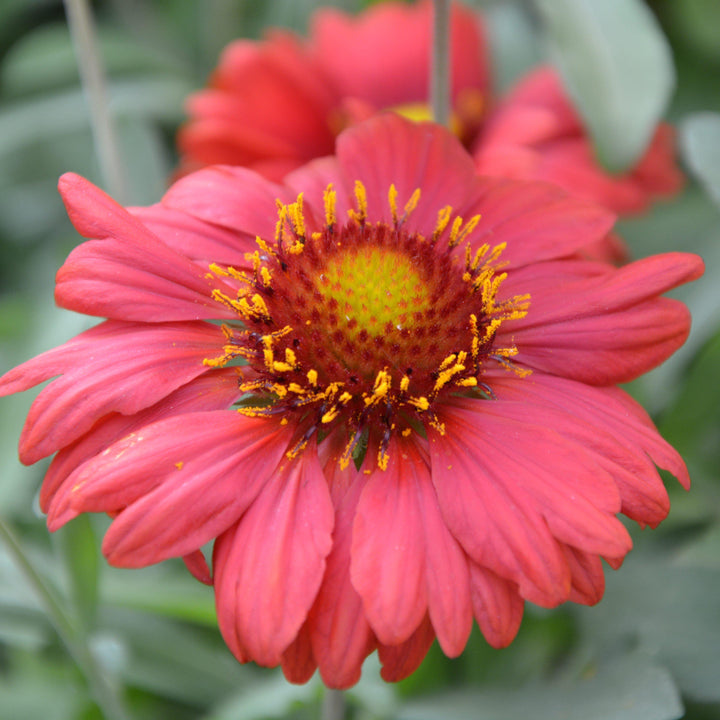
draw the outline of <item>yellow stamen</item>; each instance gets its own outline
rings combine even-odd
[[[410,198],[405,205],[404,210],[403,221],[407,219],[410,215],[416,208],[420,198],[421,194],[420,188],[417,188],[412,194]]]
[[[357,180],[355,182],[354,192],[357,202],[357,210],[350,209],[348,212],[351,219],[360,225],[364,223],[367,218],[367,196],[365,188],[361,181]]]
[[[397,197],[398,195],[397,190],[394,184],[391,184],[388,193],[388,199],[391,210],[392,217],[394,225],[398,226],[398,216]]]
[[[325,190],[323,197],[325,214],[326,226],[331,229],[336,224],[336,201],[337,195],[333,188],[332,184],[329,184]]]
[[[450,220],[452,212],[452,206],[446,206],[439,211],[435,229],[432,236],[432,242],[435,243],[445,230]]]

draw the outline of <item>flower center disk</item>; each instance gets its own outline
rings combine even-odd
[[[349,221],[337,223],[334,191],[329,187],[325,194],[325,226],[307,236],[301,195],[293,205],[278,204],[279,216],[274,245],[258,237],[259,250],[252,257],[252,273],[212,266],[212,272],[239,280],[237,298],[214,295],[239,313],[243,328],[223,327],[228,340],[223,356],[205,362],[219,366],[238,356],[247,360],[258,376],[240,387],[262,402],[240,410],[249,414],[295,413],[307,427],[305,439],[319,428],[344,422],[350,438],[350,452],[362,432],[375,431],[382,467],[384,450],[393,431],[409,432],[414,418],[437,426],[432,407],[445,394],[484,385],[480,379],[484,363],[490,360],[510,366],[515,347],[496,348],[495,335],[502,321],[525,316],[530,298],[521,295],[498,303],[497,295],[505,275],[496,273],[501,247],[482,246],[473,254],[466,240],[480,218],[451,220],[451,208],[441,208],[432,236],[405,230],[405,222],[420,198],[416,190],[399,216],[394,187],[388,193],[393,222],[368,222],[364,186],[356,184],[357,209],[349,211]],[[455,249],[464,244],[464,256]]]

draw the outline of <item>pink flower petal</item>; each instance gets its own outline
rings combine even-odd
[[[353,531],[350,572],[353,585],[362,598],[369,623],[381,643],[395,645],[408,639],[418,626],[427,612],[427,595],[425,537],[422,523],[421,488],[428,479],[429,469],[424,459],[409,445],[401,450],[397,441],[391,441],[389,452],[390,460],[386,471],[374,468],[361,495],[356,512]]]
[[[172,185],[161,201],[164,206],[181,211],[205,222],[238,232],[252,240],[258,235],[264,238],[273,238],[278,215],[276,200],[284,202],[294,202],[296,198],[285,188],[275,184],[244,168],[227,166],[207,168],[182,178]]]
[[[148,207],[132,207],[127,210],[138,219],[165,244],[176,252],[192,260],[206,270],[209,263],[213,262],[238,268],[245,268],[248,264],[244,253],[253,252],[258,248],[253,234],[235,232],[203,221],[180,210],[159,203]]]
[[[518,591],[516,584],[497,575],[490,570],[471,562],[469,565],[470,573],[471,593],[474,616],[487,642],[494,648],[503,648],[510,644],[518,633],[524,610],[524,602]]]
[[[152,424],[122,439],[82,466],[68,481],[72,486],[72,507],[79,512],[119,512],[105,535],[103,551],[111,563],[123,567],[139,567],[192,552],[227,529],[253,501],[275,469],[289,442],[290,431],[276,422],[243,416],[235,412],[223,410],[178,415]]]
[[[334,515],[325,479],[314,448],[307,448],[297,460],[284,461],[239,522],[235,532],[224,535],[217,540],[214,559],[216,598],[221,632],[232,647],[230,638],[237,637],[240,644],[255,661],[263,665],[277,665],[306,618],[322,580],[326,558],[332,546],[331,537]]]
[[[363,660],[374,649],[375,639],[366,617],[361,599],[351,582],[350,575],[352,529],[358,501],[365,486],[367,476],[351,467],[339,471],[337,457],[330,459],[332,466],[326,477],[333,493],[336,511],[332,550],[327,558],[326,571],[308,620],[311,625],[311,637],[313,650],[323,681],[328,687],[343,688],[354,685],[360,677]]]
[[[189,572],[200,582],[207,585],[213,585],[212,577],[206,560],[201,550],[197,550],[185,555],[182,558]]]
[[[398,209],[400,213],[415,190],[421,189],[421,200],[405,225],[410,230],[431,233],[436,224],[438,211],[449,205],[459,214],[466,208],[470,191],[478,187],[472,162],[458,140],[438,126],[426,123],[413,123],[393,113],[384,113],[347,130],[339,136],[336,150],[339,163],[350,185],[348,194],[352,197],[354,180],[360,180],[366,188],[369,217],[375,221],[393,222],[388,199],[388,190],[393,183],[398,193]]]
[[[584,552],[570,546],[564,545],[563,549],[572,574],[572,588],[569,599],[574,602],[586,605],[593,605],[601,600],[604,592],[605,584],[604,574],[600,558],[596,555]]]
[[[91,315],[129,321],[160,322],[164,321],[236,318],[237,314],[212,297],[213,290],[218,289],[227,296],[235,297],[235,290],[224,282],[168,248],[154,248],[122,240],[88,241],[75,248],[57,274],[55,296],[57,304],[64,308]]]
[[[176,389],[208,370],[202,360],[217,356],[225,339],[219,327],[203,323],[170,323],[158,325],[119,323],[108,321],[56,349],[39,356],[12,371],[24,385],[31,386],[61,372],[61,376],[48,385],[37,397],[30,409],[20,439],[20,457],[23,462],[30,464],[69,444],[85,433],[98,419],[111,412],[118,412],[129,415],[150,406]]]
[[[43,481],[39,497],[41,509],[48,514],[48,527],[53,532],[77,514],[71,507],[72,492],[71,483],[64,482],[79,466],[118,440],[156,421],[184,413],[229,408],[240,395],[238,386],[239,374],[232,368],[210,371],[186,384],[153,406],[130,416],[117,413],[110,414],[97,421],[90,431],[71,444],[61,449],[53,459]]]
[[[378,645],[378,657],[382,663],[381,676],[386,682],[396,682],[407,677],[415,671],[426,655],[435,637],[431,621],[426,617],[412,635],[405,641],[396,645]]]
[[[685,487],[689,487],[689,477],[684,463],[676,451],[662,439],[645,411],[623,391],[615,388],[594,388],[569,380],[536,373],[517,384],[507,377],[497,379],[493,383],[500,393],[510,393],[510,397],[522,397],[535,403],[560,410],[568,416],[564,431],[572,433],[573,418],[578,418],[574,425],[577,432],[585,425],[597,428],[597,440],[604,445],[611,436],[612,444],[607,445],[606,455],[629,472],[613,472],[613,478],[620,492],[622,503],[621,511],[630,518],[654,527],[666,516],[669,509],[668,496],[654,463],[673,474]]]
[[[317,664],[314,658],[308,625],[307,621],[301,628],[296,637],[283,653],[281,662],[283,673],[289,682],[299,684],[308,682],[317,668]]]
[[[522,453],[522,459],[552,455],[550,449],[560,444],[551,432],[519,439],[500,430],[499,441],[493,419],[485,421],[481,412],[472,413],[447,405],[441,419],[445,426],[445,434],[441,436],[434,430],[429,431],[432,474],[441,510],[449,529],[473,561],[518,584],[522,596],[544,606],[554,606],[566,600],[570,587],[570,572],[559,547],[537,507],[514,494],[508,486],[510,479],[514,482],[519,475],[527,485],[535,482],[535,478],[517,461],[506,462],[507,456],[497,456],[490,441],[504,443],[511,436],[514,450]],[[584,469],[580,466],[570,468],[569,474]]]
[[[563,435],[563,426],[551,425],[552,420],[563,420],[557,415],[532,410],[526,403],[498,400],[494,401],[458,400],[451,412],[457,417],[463,417],[465,440],[474,452],[483,456],[482,467],[500,479],[510,497],[521,506],[533,508],[542,515],[556,538],[586,551],[615,557],[625,555],[631,547],[631,541],[626,529],[613,515],[620,510],[620,499],[612,477],[601,469],[594,456],[586,452],[584,446],[570,442]]]
[[[557,188],[547,184],[485,177],[480,180],[481,189],[468,214],[481,214],[481,220],[470,238],[474,249],[487,242],[491,247],[503,243],[508,243],[501,258],[508,268],[532,267],[532,271],[537,277],[537,263],[555,258],[570,256],[603,239],[613,226],[616,216],[596,205],[573,198]],[[529,288],[519,293],[532,292]]]

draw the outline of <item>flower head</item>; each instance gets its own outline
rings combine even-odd
[[[329,7],[317,11],[312,18],[310,38],[306,41],[287,32],[273,31],[262,41],[237,40],[225,49],[207,87],[190,97],[186,106],[191,120],[179,131],[177,143],[183,158],[182,171],[213,163],[249,166],[274,179],[316,157],[332,153],[336,136],[346,127],[389,107],[414,118],[431,119],[427,105],[432,15],[431,0],[411,4],[395,1],[376,4],[355,17]],[[474,135],[486,108],[489,85],[489,63],[483,29],[477,14],[457,2],[451,7],[452,69],[451,95],[456,129],[468,143]]]
[[[315,12],[307,41],[286,33],[273,32],[261,42],[237,41],[227,47],[206,88],[190,96],[187,107],[190,119],[177,136],[184,171],[215,162],[250,167],[275,180],[311,159],[331,153],[339,131],[384,109],[392,109],[412,119],[429,119],[427,84],[432,15],[430,2],[409,3],[380,2],[355,17],[329,7]],[[552,182],[583,199],[592,200],[617,213],[628,214],[644,211],[653,199],[675,195],[683,186],[683,176],[676,162],[674,133],[668,123],[659,124],[645,152],[634,167],[616,176],[605,170],[596,157],[591,141],[556,72],[548,67],[537,68],[521,78],[509,94],[496,102],[491,93],[489,51],[480,14],[454,2],[451,15],[452,128],[474,155],[480,174]],[[619,258],[625,248],[612,238],[604,241],[601,255]]]
[[[613,217],[548,185],[479,178],[457,139],[441,128],[384,114],[340,135],[336,156],[305,165],[279,186],[244,168],[208,168],[179,180],[156,207],[123,209],[81,177],[66,175],[59,185],[71,219],[88,241],[76,248],[58,273],[56,297],[60,306],[108,319],[78,337],[23,364],[0,379],[3,395],[54,378],[32,405],[20,442],[21,460],[30,463],[55,452],[40,496],[51,530],[83,511],[113,515],[102,551],[117,566],[136,567],[180,556],[198,578],[214,585],[220,630],[238,660],[281,666],[290,680],[304,682],[317,668],[329,686],[345,687],[357,681],[364,658],[377,648],[386,680],[399,680],[417,667],[435,637],[450,657],[463,651],[474,617],[491,646],[511,643],[527,600],[549,608],[567,600],[593,604],[603,595],[602,558],[617,568],[632,544],[618,514],[655,527],[670,508],[656,464],[688,485],[686,467],[636,403],[615,386],[656,366],[684,342],[690,323],[685,306],[659,294],[702,273],[697,256],[672,252],[618,267],[582,258],[583,248],[609,232]],[[211,573],[199,548],[214,539]]]
[[[527,74],[498,105],[477,142],[475,152],[478,171],[483,174],[551,182],[584,199],[592,200],[620,214],[633,214],[645,210],[655,197],[670,197],[678,193],[683,186],[684,178],[674,158],[674,135],[672,127],[666,123],[659,124],[645,152],[636,165],[624,173],[613,175],[602,168],[595,156],[591,142],[563,87],[558,73],[550,67],[541,67]]]

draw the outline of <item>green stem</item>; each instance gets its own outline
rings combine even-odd
[[[434,121],[445,126],[449,124],[450,111],[450,0],[433,0],[433,33],[430,78],[430,93],[432,112]]]
[[[52,589],[45,581],[35,568],[10,527],[0,518],[0,539],[6,547],[17,566],[21,570],[44,610],[46,615],[70,654],[84,675],[93,697],[107,720],[129,720],[115,687],[109,678],[105,675],[86,642],[86,638],[77,630],[71,617],[66,611]]]
[[[321,720],[342,720],[345,716],[345,709],[346,705],[344,692],[342,690],[326,689],[323,697],[321,711]]]
[[[108,101],[105,74],[102,59],[98,50],[96,34],[89,6],[88,0],[64,0],[67,20],[72,39],[82,85],[88,102],[93,136],[99,163],[108,191],[119,203],[127,203],[127,185],[116,132]]]

